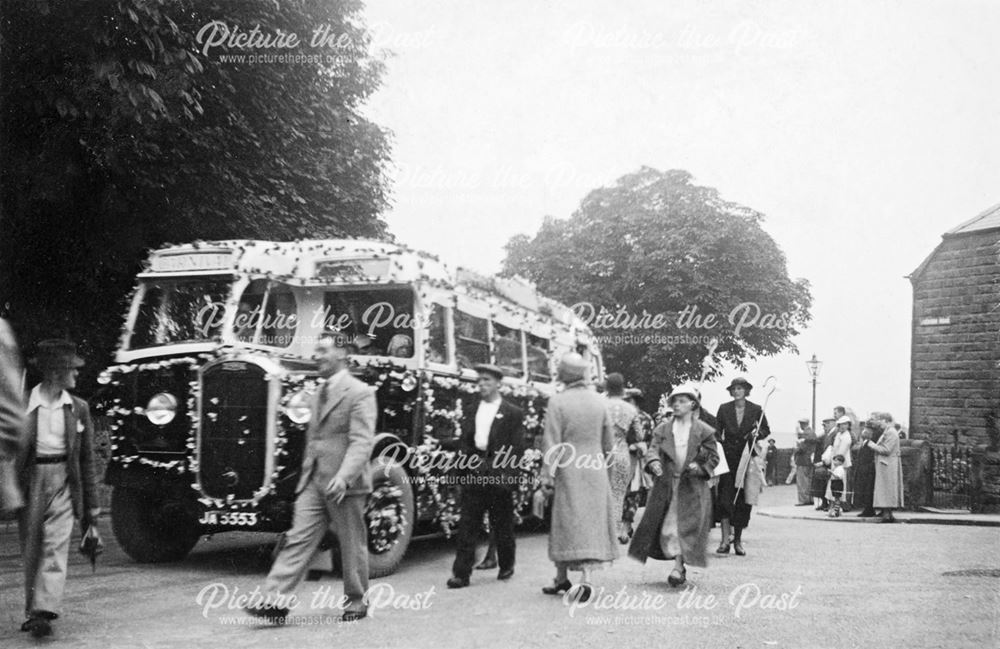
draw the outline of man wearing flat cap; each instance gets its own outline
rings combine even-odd
[[[503,376],[502,370],[493,364],[481,364],[474,367],[478,374],[479,397],[463,411],[458,449],[463,456],[463,465],[470,469],[464,476],[461,492],[461,511],[457,534],[457,551],[450,578],[447,582],[448,588],[460,588],[468,586],[475,558],[476,546],[484,515],[488,512],[490,525],[496,540],[499,568],[498,579],[504,581],[513,577],[515,561],[514,512],[513,494],[521,473],[518,467],[524,448],[523,410],[501,397],[499,390]]]
[[[20,533],[24,564],[27,621],[21,627],[36,637],[51,635],[51,621],[57,618],[66,580],[69,549],[74,517],[80,520],[84,530],[94,525],[99,514],[93,446],[93,426],[87,402],[68,393],[75,387],[78,370],[84,363],[72,342],[57,339],[40,341],[33,363],[44,378],[31,392],[28,401],[25,446],[18,463],[18,473],[27,503],[20,516]]]

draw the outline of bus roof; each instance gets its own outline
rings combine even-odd
[[[547,315],[581,332],[589,332],[589,327],[567,306],[539,294],[532,283],[520,277],[504,278],[484,275],[462,268],[453,269],[434,255],[398,244],[362,239],[319,239],[288,242],[254,240],[200,241],[166,247],[151,252],[141,277],[157,277],[232,274],[258,275],[301,286],[407,284],[422,281],[433,285],[474,295],[483,294],[499,298],[532,312]]]

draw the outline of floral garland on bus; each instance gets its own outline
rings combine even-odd
[[[127,416],[144,414],[140,405],[130,409],[120,406],[120,398],[116,396],[104,410],[110,421],[109,434],[114,461],[125,467],[135,464],[182,475],[188,471],[193,479],[190,487],[200,494],[199,502],[207,507],[234,511],[255,507],[261,498],[275,494],[278,479],[287,468],[289,435],[305,435],[307,423],[296,424],[285,413],[290,399],[302,390],[313,394],[324,380],[300,374],[287,374],[280,377],[281,385],[272,474],[268,491],[248,501],[235,501],[234,497],[218,498],[206,495],[200,483],[196,433],[198,389],[197,372],[202,365],[225,354],[225,349],[215,352],[145,363],[121,364],[109,367],[101,374],[100,383],[118,388],[124,375],[137,371],[153,371],[178,366],[185,367],[190,374],[187,412],[191,422],[185,444],[185,458],[165,462],[142,457],[138,453],[122,454],[125,440],[120,432]],[[398,381],[405,391],[411,391],[419,384],[422,389],[420,405],[424,424],[424,441],[413,449],[413,463],[418,468],[414,483],[419,510],[434,512],[434,522],[447,535],[452,534],[459,517],[458,488],[445,484],[430,469],[455,456],[453,451],[443,449],[433,433],[448,433],[455,438],[460,434],[463,398],[475,394],[478,390],[473,382],[410,369],[388,362],[371,361],[365,365],[380,371],[372,385],[377,391],[387,381]],[[531,386],[505,386],[501,388],[502,395],[525,406],[525,427],[530,437],[537,437],[541,427],[537,404],[540,393]],[[532,468],[526,471],[525,479],[519,481],[515,510],[519,513],[539,485],[538,474],[542,454],[535,449],[529,449],[532,459]],[[402,521],[393,521],[389,524],[369,522],[377,528],[391,530]],[[213,414],[206,409],[205,417]]]

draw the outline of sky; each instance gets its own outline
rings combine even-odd
[[[637,1],[622,3],[584,1],[510,0],[502,2],[368,0],[366,17],[377,47],[389,53],[383,85],[364,110],[393,133],[393,206],[384,218],[402,243],[440,255],[445,261],[491,274],[499,271],[505,243],[514,235],[536,233],[544,217],[569,218],[587,193],[643,166],[690,171],[696,183],[717,188],[723,197],[765,213],[764,228],[785,252],[790,276],[809,279],[813,296],[812,323],[793,340],[799,351],[750,361],[746,375],[758,387],[772,374],[778,383],[766,409],[780,445],[790,445],[797,418],[811,415],[811,385],[805,362],[813,353],[823,362],[817,388],[817,420],[842,403],[863,416],[877,409],[908,423],[911,286],[906,278],[937,245],[941,234],[1000,201],[1000,86],[996,82],[1000,4],[984,2]],[[728,398],[724,387],[737,372],[728,370],[723,379],[703,387],[705,405],[713,410]]]

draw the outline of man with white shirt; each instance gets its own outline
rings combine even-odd
[[[498,579],[506,581],[514,574],[515,552],[513,494],[521,474],[517,466],[524,451],[523,410],[501,398],[499,390],[504,373],[495,365],[483,364],[477,366],[480,399],[464,412],[462,422],[462,433],[458,444],[460,452],[466,456],[463,465],[470,468],[462,485],[461,515],[457,533],[457,552],[452,571],[454,575],[446,582],[449,588],[468,587],[475,556],[477,538],[481,529],[484,514],[489,511],[489,521],[496,538],[499,568]]]
[[[68,390],[75,388],[78,369],[85,363],[76,353],[76,346],[67,340],[46,340],[39,343],[37,356],[32,361],[43,375],[43,381],[30,392],[24,450],[18,462],[18,472],[27,503],[20,515],[20,534],[24,564],[27,621],[21,627],[37,638],[52,634],[51,621],[57,618],[66,580],[69,549],[74,517],[80,519],[84,530],[95,524],[100,511],[98,506],[93,447],[93,427],[87,402],[69,394]]]

